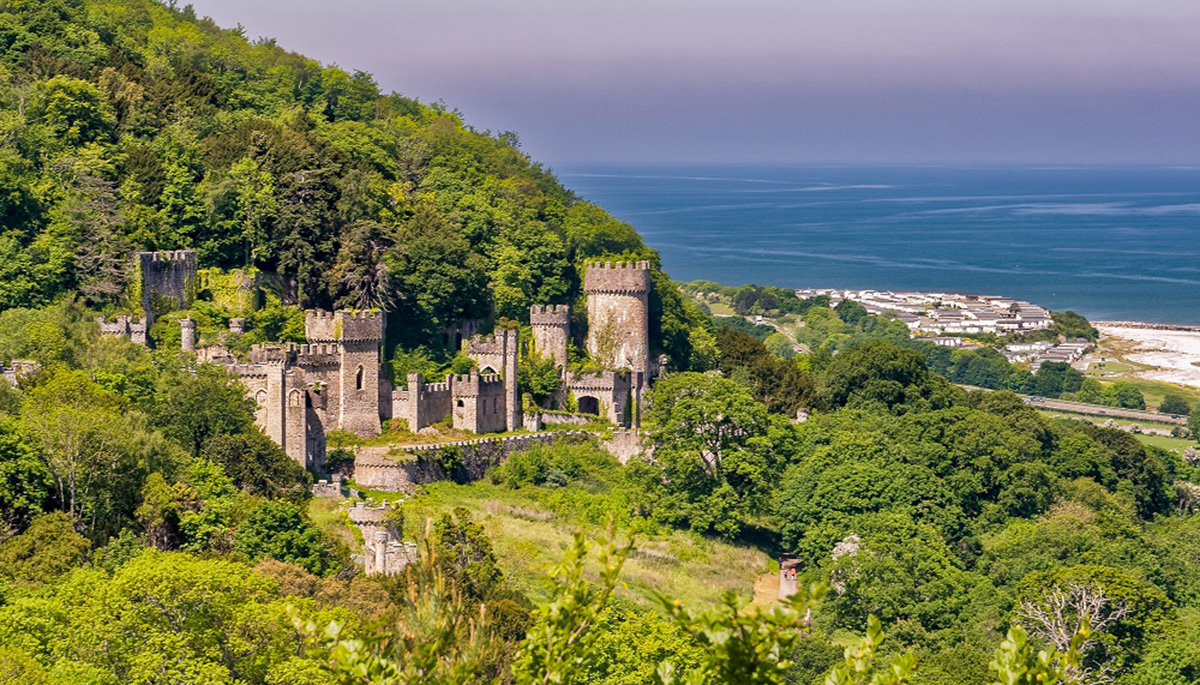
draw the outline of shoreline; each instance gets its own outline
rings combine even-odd
[[[1175,324],[1155,323],[1136,321],[1117,321],[1090,321],[1093,327],[1098,329],[1103,328],[1126,329],[1155,330],[1191,332],[1200,332],[1200,325]]]
[[[1136,322],[1098,321],[1091,323],[1101,334],[1103,338],[1113,338],[1132,343],[1134,348],[1123,354],[1129,361],[1152,368],[1134,372],[1135,376],[1147,380],[1163,382],[1200,389],[1200,327]]]

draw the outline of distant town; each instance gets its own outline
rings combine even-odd
[[[827,295],[833,307],[843,300],[854,300],[872,314],[891,317],[905,324],[913,335],[928,338],[930,342],[947,347],[968,349],[981,346],[969,340],[971,335],[989,335],[1002,336],[1029,333],[1050,328],[1053,322],[1050,311],[1038,305],[998,295],[975,295],[935,292],[902,292],[867,290],[843,290],[823,288],[796,289],[796,296],[803,299]],[[1011,343],[999,350],[1011,361],[1029,364],[1034,372],[1044,362],[1059,362],[1072,363],[1080,359],[1091,347],[1089,340],[1070,340]]]

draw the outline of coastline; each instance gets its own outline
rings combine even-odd
[[[1113,338],[1133,346],[1122,354],[1129,361],[1153,368],[1137,371],[1136,376],[1149,380],[1176,384],[1200,389],[1200,326],[1161,324],[1127,321],[1097,321],[1091,323],[1100,331],[1103,341],[1107,338],[1110,344]]]

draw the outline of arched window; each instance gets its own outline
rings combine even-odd
[[[357,367],[356,376],[356,390],[363,391],[364,373],[364,369],[361,365]]]
[[[258,405],[265,405],[267,401],[267,394],[265,390],[260,389],[255,396],[255,400]]]
[[[303,406],[303,399],[300,391],[294,389],[289,393],[288,400],[288,405],[291,407],[299,407]]]

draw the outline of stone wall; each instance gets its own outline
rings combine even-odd
[[[480,434],[503,432],[508,429],[507,394],[507,384],[500,376],[492,374],[480,374],[474,370],[468,375],[455,377],[450,381],[453,398],[453,426],[458,429]]]
[[[436,444],[399,446],[359,447],[355,449],[354,478],[356,485],[366,489],[389,492],[408,492],[421,484],[445,480],[469,482],[482,478],[490,467],[504,462],[509,455],[537,444],[548,445],[560,440],[592,435],[585,431],[561,431],[557,432],[485,438]]]
[[[416,544],[412,542],[403,542],[388,520],[389,507],[385,505],[373,506],[367,505],[360,501],[346,510],[351,522],[361,531],[363,538],[364,575],[391,575],[403,571],[405,567],[419,560],[419,552]]]
[[[638,428],[630,429],[615,429],[609,438],[600,441],[600,445],[617,459],[621,464],[625,464],[642,452]]]
[[[629,372],[606,371],[599,373],[576,373],[568,375],[565,381],[566,387],[574,396],[579,408],[579,413],[590,413],[587,409],[590,400],[596,403],[597,415],[618,426],[628,426],[631,422],[630,410],[633,403],[631,376]]]
[[[451,414],[453,407],[452,384],[455,377],[448,375],[445,381],[440,383],[425,383],[421,373],[409,374],[407,388],[392,391],[392,418],[404,418],[408,423],[408,429],[413,432],[430,425],[446,420]]]
[[[518,330],[501,329],[488,336],[475,336],[464,342],[463,348],[471,359],[477,364],[484,374],[493,373],[498,374],[504,381],[503,411],[504,427],[497,430],[514,430],[521,426],[519,397],[518,392],[518,366],[521,347]],[[495,432],[491,430],[481,430],[476,432]]]
[[[156,313],[189,308],[195,299],[197,280],[197,259],[195,250],[179,250],[164,252],[138,252],[134,255],[137,265],[140,282],[141,305],[146,319],[152,323]]]

